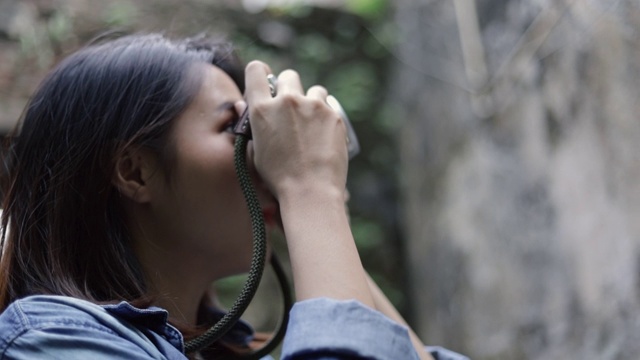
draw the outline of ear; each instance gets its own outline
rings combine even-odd
[[[112,183],[119,191],[124,196],[137,203],[148,203],[152,198],[152,193],[151,180],[158,169],[156,156],[148,150],[140,148],[135,150],[130,148],[126,150],[116,161],[114,172],[112,179]]]

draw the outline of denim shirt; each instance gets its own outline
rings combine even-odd
[[[168,314],[166,310],[155,307],[140,310],[125,302],[113,305],[100,306],[83,300],[60,296],[32,296],[13,302],[0,316],[0,359],[58,359],[69,360],[92,359],[96,360],[117,359],[185,359],[183,338],[179,331],[168,323]],[[333,360],[361,358],[387,360],[410,360],[419,359],[410,341],[407,328],[393,322],[380,313],[367,307],[356,301],[340,301],[322,298],[302,301],[295,304],[291,312],[289,325],[282,349],[282,360],[302,359]],[[226,336],[228,341],[246,343],[252,339],[253,330],[245,323],[240,321]],[[463,356],[438,347],[428,348],[436,360],[469,360]]]

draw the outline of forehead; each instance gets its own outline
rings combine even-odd
[[[221,104],[242,100],[242,95],[239,89],[231,77],[222,70],[214,65],[204,64],[199,64],[192,70],[196,72],[195,76],[201,79],[201,85],[198,93],[196,96],[194,103],[202,103],[201,106],[208,104],[215,107]]]

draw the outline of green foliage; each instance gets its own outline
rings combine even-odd
[[[225,307],[230,308],[238,295],[242,290],[243,286],[247,279],[246,273],[241,275],[237,275],[224,278],[215,282],[215,287],[218,295],[218,299]]]
[[[403,291],[399,288],[399,284],[391,282],[388,277],[381,273],[377,272],[372,272],[370,275],[374,281],[380,288],[394,305],[398,308],[402,308],[406,300]]]
[[[295,56],[302,61],[314,63],[318,65],[328,62],[332,59],[332,49],[330,41],[325,36],[318,34],[310,33],[297,37],[296,42],[294,46]]]
[[[56,11],[47,22],[47,31],[52,42],[60,43],[64,43],[72,34],[73,29],[72,20],[66,12],[60,11]]]
[[[224,293],[229,293],[238,291],[242,286],[246,280],[246,275],[237,275],[233,276],[227,277],[216,282],[216,286],[218,290],[222,291]]]
[[[119,0],[109,4],[103,16],[103,21],[107,26],[112,27],[128,27],[132,25],[135,21],[138,15],[137,7],[132,3],[128,1],[124,0]]]
[[[28,31],[21,33],[19,37],[20,49],[20,53],[23,58],[31,60],[35,62],[34,65],[39,70],[47,69],[53,61],[54,53],[46,31],[47,30],[40,26],[34,26]]]
[[[380,89],[375,67],[367,61],[354,61],[354,62],[342,65],[329,75],[326,80],[326,87],[330,89],[334,96],[339,99],[342,105],[347,113],[353,113],[364,114],[371,105],[371,99],[375,99],[374,92]],[[353,121],[365,121],[363,117],[356,116]]]
[[[384,236],[383,238],[384,230],[380,223],[361,217],[352,217],[351,222],[352,232],[357,246],[360,250],[365,252],[374,250],[383,245],[384,241]]]
[[[386,0],[347,0],[346,5],[349,10],[365,18],[373,19],[377,19],[384,15],[388,5]]]

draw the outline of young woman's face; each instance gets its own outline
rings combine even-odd
[[[246,271],[250,265],[252,243],[251,238],[251,225],[246,204],[237,179],[234,166],[234,136],[232,126],[238,115],[234,108],[236,102],[243,100],[242,94],[229,76],[217,67],[206,65],[193,68],[202,79],[202,85],[198,94],[182,115],[174,122],[170,135],[170,144],[175,152],[175,162],[169,166],[169,182],[162,176],[154,176],[157,200],[154,206],[162,232],[161,237],[167,247],[176,249],[182,256],[192,254],[194,262],[203,257],[210,259],[213,266],[224,268],[225,275]],[[257,190],[265,212],[270,213],[275,210],[276,204],[263,185],[257,180]]]

